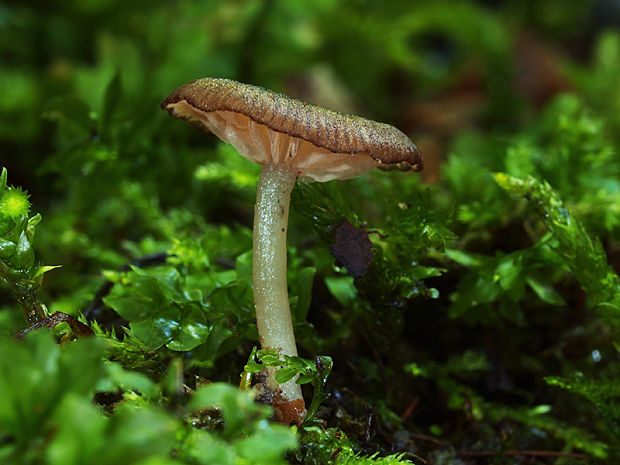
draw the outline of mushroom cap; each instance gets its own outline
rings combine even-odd
[[[186,120],[203,130],[207,130],[234,146],[243,156],[256,163],[283,163],[298,171],[298,177],[311,181],[328,181],[334,179],[346,179],[361,175],[377,167],[392,165],[402,169],[423,170],[422,158],[416,146],[408,137],[395,127],[356,116],[337,112],[301,101],[263,88],[226,79],[204,78],[193,81],[178,88],[162,102],[161,106],[176,118]]]

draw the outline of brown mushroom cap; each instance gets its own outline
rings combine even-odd
[[[419,171],[423,168],[422,158],[416,146],[408,137],[395,127],[356,116],[344,114],[306,103],[260,87],[225,79],[203,78],[181,86],[163,101],[161,106],[175,118],[184,119],[204,130],[209,130],[221,139],[235,146],[242,155],[255,163],[285,163],[298,171],[300,177],[313,181],[324,181],[355,177],[383,165],[395,165]]]

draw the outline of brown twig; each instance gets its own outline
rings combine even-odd
[[[403,420],[407,419],[413,412],[418,405],[420,400],[420,396],[416,396],[403,413],[402,412],[401,419]]]
[[[411,433],[410,431],[409,435],[411,438],[434,443],[441,446],[447,446],[451,445],[447,442],[441,440],[434,437],[422,434],[416,433]]]
[[[580,460],[587,460],[587,455],[578,453],[569,453],[554,451],[526,450],[512,450],[504,452],[494,451],[463,451],[456,453],[461,457],[484,457],[507,456],[524,456],[547,457],[555,457],[570,458]]]
[[[52,329],[60,323],[65,322],[69,325],[75,336],[89,336],[94,334],[93,330],[74,317],[65,313],[60,312],[56,312],[40,321],[35,323],[14,335],[15,339],[22,339],[28,333],[33,330],[44,328]]]
[[[587,460],[587,455],[580,453],[572,453],[555,451],[535,450],[511,450],[507,451],[460,451],[455,454],[462,458],[471,457],[471,458],[478,457],[514,456],[544,457],[569,458],[579,460]],[[431,442],[441,446],[450,446],[449,442],[443,441],[433,437],[417,433],[410,433],[409,436],[414,439]]]

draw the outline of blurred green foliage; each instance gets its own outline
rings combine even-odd
[[[89,1],[4,3],[0,6],[0,280],[0,424],[0,463],[266,464],[279,463],[478,463],[493,454],[496,463],[618,462],[618,424],[620,217],[620,42],[617,2],[540,0],[487,2],[218,0],[158,2]],[[293,192],[288,249],[290,299],[301,358],[292,358],[281,376],[303,375],[305,400],[312,400],[312,420],[297,431],[271,423],[269,408],[255,404],[251,393],[230,387],[270,362],[267,353],[256,356],[251,274],[251,229],[256,179],[260,170],[223,143],[167,117],[158,104],[180,84],[205,76],[231,78],[263,86],[334,108],[394,124],[416,140],[426,158],[426,173],[376,172],[344,183],[298,184]],[[343,219],[367,233],[375,255],[366,275],[354,278],[328,252]],[[12,334],[56,311],[86,316],[97,337],[74,341],[66,324],[13,341]],[[550,451],[550,456],[527,455],[528,451]]]
[[[255,403],[250,393],[239,391],[224,383],[215,383],[197,390],[182,410],[173,410],[170,402],[174,397],[162,386],[156,384],[143,375],[127,371],[114,364],[104,363],[105,341],[99,338],[81,340],[60,348],[48,334],[30,334],[21,344],[4,338],[0,347],[2,376],[0,386],[3,401],[0,411],[0,427],[4,436],[0,448],[2,462],[8,464],[46,463],[53,464],[114,464],[119,462],[133,464],[202,464],[223,463],[273,464],[282,463],[282,452],[296,445],[295,435],[284,426],[267,423],[268,409]],[[122,389],[124,402],[109,416],[93,405],[90,399],[94,393],[116,393]],[[206,428],[193,428],[190,423],[204,422],[207,415],[223,417],[226,427],[210,434]]]

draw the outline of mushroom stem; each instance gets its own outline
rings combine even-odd
[[[257,326],[262,349],[276,349],[280,355],[296,356],[297,352],[289,304],[286,273],[287,261],[286,238],[287,234],[290,194],[297,178],[298,172],[288,166],[265,163],[262,168],[258,185],[254,222],[253,271],[254,297]],[[274,378],[278,368],[269,368],[264,385],[273,397],[273,403],[278,419],[286,423],[301,423],[305,410],[301,389],[294,379],[279,385]]]

